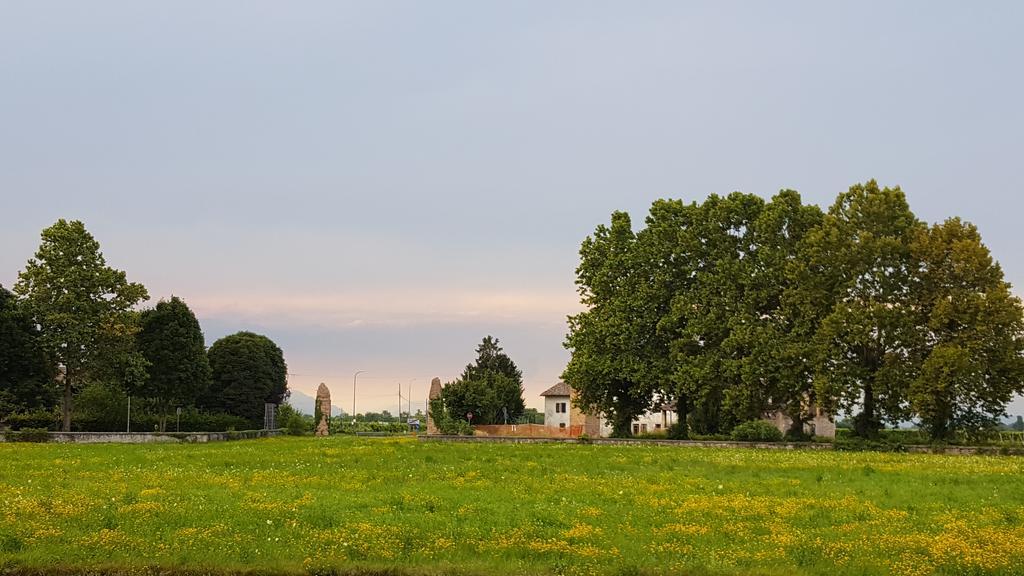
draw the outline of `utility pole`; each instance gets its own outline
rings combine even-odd
[[[407,422],[412,420],[411,407],[411,389],[412,381],[416,379],[415,377],[409,381],[408,386],[408,394],[407,398],[408,402],[407,418]],[[409,424],[410,428],[411,430],[411,424]]]
[[[353,376],[353,401],[352,408],[353,428],[353,432],[355,431],[356,415],[356,379],[359,374],[367,372],[361,370],[355,372]]]

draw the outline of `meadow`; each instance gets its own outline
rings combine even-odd
[[[1024,458],[630,446],[421,443],[414,439],[280,438],[199,445],[102,445],[0,444],[0,574],[75,573],[486,574],[827,574],[831,575],[1024,574]]]

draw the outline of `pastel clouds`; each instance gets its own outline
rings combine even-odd
[[[262,324],[309,325],[342,329],[356,329],[371,326],[407,326],[429,324],[493,323],[498,325],[519,324],[564,324],[567,316],[583,309],[571,287],[560,291],[497,291],[390,289],[358,292],[318,293],[247,292],[196,295],[188,299],[189,305],[201,316],[258,319]]]

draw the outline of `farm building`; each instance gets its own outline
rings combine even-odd
[[[599,415],[586,414],[574,405],[575,393],[569,385],[564,382],[560,382],[540,394],[545,399],[544,425],[552,435],[561,435],[576,436],[583,434],[595,437],[608,437],[611,433],[611,424]],[[664,433],[673,425],[676,416],[674,404],[662,404],[652,411],[646,413],[632,422],[632,434],[655,434]],[[835,423],[831,416],[820,407],[811,404],[804,408],[815,416],[805,425],[805,432],[813,435],[835,437]],[[793,421],[781,411],[766,415],[765,420],[770,422],[785,433]]]

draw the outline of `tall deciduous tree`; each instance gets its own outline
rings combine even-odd
[[[12,411],[52,408],[55,398],[55,365],[42,346],[38,328],[11,292],[0,286],[0,419]]]
[[[107,266],[98,243],[81,222],[60,220],[42,232],[42,243],[34,258],[29,260],[15,287],[15,292],[23,298],[28,311],[41,330],[41,338],[44,348],[64,368],[62,409],[64,431],[70,431],[73,395],[75,390],[93,370],[97,370],[105,359],[104,350],[121,347],[121,342],[130,342],[137,328],[132,315],[132,307],[149,297],[142,284],[128,282],[125,273]]]
[[[211,384],[203,401],[204,407],[215,411],[224,412],[246,418],[255,426],[262,425],[265,403],[280,404],[287,398],[287,368],[281,349],[271,340],[265,336],[243,331],[217,340],[207,352],[212,373]]]
[[[726,197],[712,195],[701,205],[688,234],[694,238],[688,242],[695,247],[690,258],[695,281],[688,288],[677,293],[673,302],[672,321],[680,327],[680,334],[674,345],[676,376],[690,395],[693,410],[690,420],[696,430],[702,433],[718,434],[749,418],[741,415],[747,412],[757,413],[763,402],[745,392],[742,381],[744,359],[750,352],[745,323],[755,319],[746,295],[751,274],[755,271],[755,223],[764,207],[764,200],[754,195],[734,193]]]
[[[671,315],[674,300],[678,294],[694,289],[701,247],[694,231],[701,209],[696,203],[686,204],[678,200],[658,200],[653,203],[645,220],[645,228],[637,233],[633,259],[637,280],[630,292],[622,292],[633,299],[631,328],[638,355],[636,378],[643,383],[642,388],[653,391],[665,406],[674,402],[676,413],[676,424],[670,432],[677,438],[688,438],[688,416],[691,411],[692,388],[688,380],[680,380],[672,350],[686,325]]]
[[[582,302],[588,309],[569,318],[569,332],[565,345],[573,353],[562,378],[577,392],[576,403],[586,412],[604,414],[612,423],[613,435],[623,437],[631,435],[630,423],[652,405],[655,388],[650,378],[645,377],[647,334],[653,333],[657,326],[633,321],[639,318],[649,318],[643,312],[645,304],[640,289],[646,283],[635,248],[636,240],[629,215],[623,212],[614,212],[610,226],[599,225],[593,235],[584,240],[580,250],[581,261],[577,269],[577,283]]]
[[[136,393],[153,400],[158,413],[160,430],[165,432],[167,418],[172,407],[193,405],[210,384],[211,370],[199,321],[183,300],[173,296],[169,301],[161,301],[153,309],[145,310],[141,316],[141,329],[137,336],[138,348],[148,364],[148,380]]]
[[[819,401],[832,411],[861,409],[854,422],[857,433],[864,436],[876,436],[883,419],[894,422],[909,418],[907,398],[910,383],[914,378],[911,352],[917,344],[911,290],[914,268],[909,244],[923,226],[910,209],[900,188],[880,188],[875,181],[869,181],[840,195],[827,213],[821,226],[811,232],[802,244],[795,277],[799,291],[791,297],[804,318],[815,325],[815,388]]]
[[[731,321],[730,349],[735,358],[740,379],[730,392],[729,405],[732,420],[737,423],[760,418],[767,413],[780,410],[786,413],[792,422],[789,434],[792,438],[802,436],[804,423],[812,415],[806,410],[813,395],[813,380],[801,353],[812,336],[800,330],[785,305],[785,293],[795,287],[788,271],[797,254],[799,243],[821,223],[823,214],[817,206],[804,205],[799,194],[791,190],[783,190],[765,204],[751,224],[751,243],[742,250],[740,259],[745,265],[741,303]]]
[[[769,202],[752,195],[711,196],[698,205],[663,199],[653,203],[645,228],[634,234],[627,214],[614,212],[610,226],[601,226],[582,244],[576,282],[586,311],[570,317],[566,346],[573,353],[563,377],[578,393],[577,405],[610,418],[616,435],[628,435],[631,420],[659,400],[676,400],[678,421],[704,433],[721,433],[741,422],[781,409],[792,419],[791,435],[802,435],[813,405],[835,412],[860,410],[854,421],[858,435],[874,436],[884,421],[897,422],[918,415],[939,437],[953,428],[979,428],[992,422],[1023,379],[1016,371],[1020,356],[1020,308],[972,228],[952,222],[930,231],[913,215],[900,189],[880,188],[873,180],[841,194],[827,214],[803,204],[797,192],[783,190]]]
[[[919,347],[914,353],[921,366],[909,390],[910,405],[934,440],[950,439],[956,428],[974,431],[995,426],[1013,396],[1024,391],[1024,319],[1020,300],[1012,294],[999,265],[994,262],[976,227],[954,218],[920,233],[913,245],[913,252],[920,266],[914,286],[914,306],[918,313]]]

